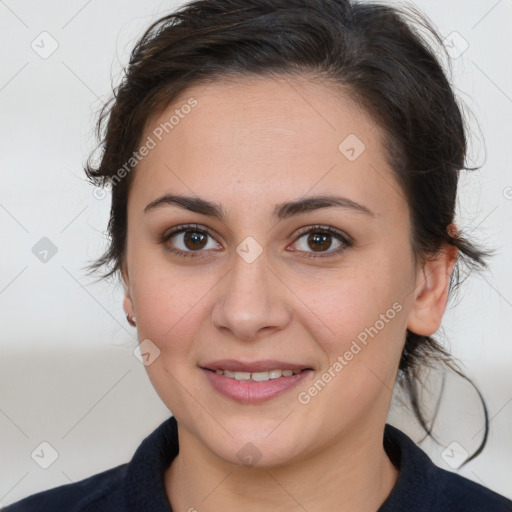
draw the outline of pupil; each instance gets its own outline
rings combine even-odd
[[[204,247],[204,243],[200,246],[198,248],[197,244],[200,243],[205,240],[206,237],[202,234],[195,232],[190,231],[185,234],[185,242],[188,248],[196,249],[200,249]],[[188,247],[188,242],[192,242],[193,246],[195,243],[195,247]]]
[[[309,241],[313,241],[314,246],[312,247],[315,251],[318,249],[328,249],[330,246],[330,242],[326,242],[330,236],[331,235],[315,233],[310,235],[309,240]]]

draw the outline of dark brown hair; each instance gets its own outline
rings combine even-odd
[[[110,101],[103,108],[97,125],[101,154],[98,164],[94,164],[92,155],[86,167],[87,177],[97,186],[112,185],[112,204],[108,229],[110,240],[108,250],[87,268],[91,273],[108,266],[102,277],[114,277],[123,267],[127,225],[127,196],[134,173],[129,171],[123,179],[112,181],[137,150],[148,119],[159,113],[189,86],[228,76],[237,77],[288,75],[308,75],[338,85],[366,110],[385,133],[388,158],[410,208],[412,229],[411,242],[416,258],[423,261],[437,254],[445,242],[458,248],[458,260],[450,282],[450,292],[459,285],[461,264],[468,269],[485,267],[485,258],[490,252],[478,248],[460,233],[450,234],[446,229],[454,219],[459,172],[465,167],[467,142],[462,112],[446,75],[428,39],[442,49],[442,40],[425,15],[411,7],[406,10],[375,3],[363,3],[339,0],[196,0],[153,23],[136,44],[123,78]],[[408,393],[415,415],[429,436],[432,431],[420,407],[420,371],[434,362],[444,363],[466,379],[448,353],[434,338],[408,331],[399,367],[398,381]],[[482,398],[485,417],[485,434],[480,446],[469,460],[481,452],[487,439],[488,427],[487,409]]]

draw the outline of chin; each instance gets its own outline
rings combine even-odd
[[[232,450],[233,446],[226,447],[227,453],[218,453],[217,455],[224,460],[229,463],[242,468],[253,469],[269,469],[287,465],[295,458],[295,454],[281,445],[279,447],[272,445],[262,446],[252,442],[241,443],[241,448],[234,452]]]
[[[233,427],[228,429],[233,437],[227,434],[215,442],[209,439],[202,440],[220,458],[231,464],[243,467],[263,469],[285,465],[298,457],[301,451],[300,445],[306,441],[302,438],[300,440],[294,438],[294,433],[285,429],[278,432],[274,421],[273,426],[274,431],[270,435],[255,426],[253,421],[252,427],[240,428],[235,432]]]

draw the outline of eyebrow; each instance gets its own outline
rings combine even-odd
[[[273,218],[277,220],[283,220],[301,214],[324,208],[335,207],[351,210],[357,213],[361,213],[373,217],[377,215],[368,208],[345,197],[329,195],[317,195],[277,204],[274,209],[273,214]],[[224,221],[226,217],[225,212],[219,204],[197,197],[169,194],[165,194],[148,204],[144,209],[144,213],[155,210],[168,205],[174,206],[207,216],[214,217]]]

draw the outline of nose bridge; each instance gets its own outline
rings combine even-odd
[[[254,260],[254,251],[251,257],[247,257],[254,249],[249,243],[248,247],[241,243],[234,258],[231,271],[227,275],[217,297],[212,314],[213,322],[216,327],[223,329],[229,329],[237,339],[253,339],[260,330],[282,329],[289,320],[289,310],[286,306],[285,299],[282,295],[282,287],[278,287],[278,280],[268,266],[268,260],[265,252],[261,252]]]

